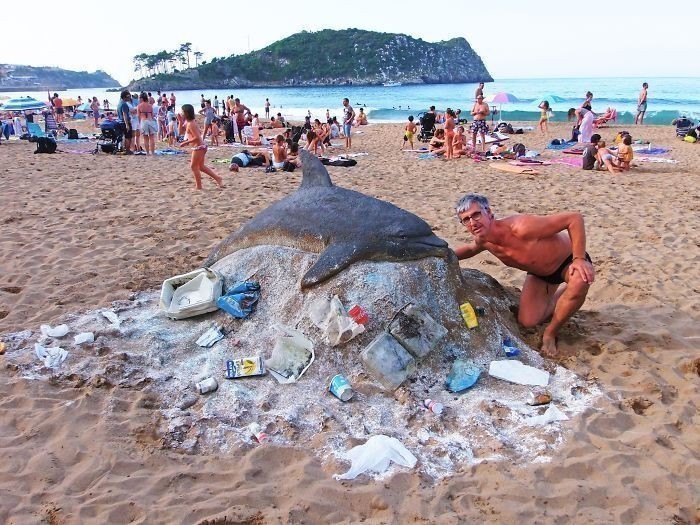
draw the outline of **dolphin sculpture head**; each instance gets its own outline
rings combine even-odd
[[[307,250],[314,245],[320,253],[318,259],[301,279],[301,289],[308,288],[326,280],[356,262],[364,260],[383,261],[405,261],[434,256],[448,258],[451,252],[446,242],[433,234],[429,225],[417,216],[390,203],[333,184],[325,167],[317,157],[303,149],[300,154],[303,168],[302,182],[295,192],[265,209],[218,245],[203,265],[208,266],[236,250],[262,244],[278,244]]]

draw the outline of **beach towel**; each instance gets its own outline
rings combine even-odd
[[[434,159],[438,157],[438,156],[432,153],[425,153],[418,155],[417,159]]]
[[[664,158],[652,157],[646,157],[635,157],[634,161],[645,162],[656,163],[660,163],[677,164],[678,162],[677,160]]]
[[[507,163],[516,166],[532,166],[549,165],[552,163],[549,161],[535,161],[527,159],[522,159],[518,160],[512,160]]]
[[[582,168],[583,164],[583,157],[565,157],[561,158],[552,160],[552,163],[558,164],[562,164],[567,165],[573,167]]]
[[[401,151],[408,152],[424,152],[428,151],[428,148],[426,147],[422,148],[416,149],[409,149],[403,150]]]
[[[633,147],[633,151],[636,152],[641,153],[645,155],[658,155],[663,154],[669,152],[669,150],[664,148],[659,148],[637,147]]]
[[[581,155],[583,154],[584,148],[582,147],[574,147],[576,148],[571,148],[563,150],[563,154]]]
[[[230,164],[230,159],[215,159],[211,160],[212,163],[223,164]]]
[[[565,142],[562,144],[551,144],[551,143],[546,146],[546,149],[559,150],[565,150],[571,148],[577,142],[567,141],[569,142]]]
[[[521,174],[531,174],[535,175],[540,173],[532,168],[515,166],[509,164],[503,163],[493,163],[489,165],[495,169],[506,172],[510,173]]]
[[[180,149],[168,148],[164,148],[164,149],[157,150],[153,153],[158,156],[175,155],[182,155],[186,153],[186,152]]]

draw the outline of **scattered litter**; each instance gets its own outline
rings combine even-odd
[[[345,453],[344,457],[352,463],[349,470],[343,474],[333,476],[337,480],[349,480],[354,479],[359,475],[368,471],[383,473],[388,469],[391,461],[412,469],[418,460],[398,439],[384,435],[376,435],[371,437],[362,445],[354,447]]]
[[[236,284],[223,295],[218,298],[216,302],[217,307],[225,311],[234,317],[241,319],[246,318],[251,314],[255,307],[260,296],[260,283],[249,281],[243,281]]]
[[[262,444],[269,441],[269,436],[262,430],[261,426],[257,423],[251,423],[248,428],[252,436],[254,436],[257,441]]]
[[[510,358],[518,356],[520,353],[520,349],[516,345],[511,339],[510,337],[506,337],[502,343],[502,348],[506,356]]]
[[[546,425],[553,422],[560,421],[564,421],[569,420],[568,416],[561,411],[556,405],[550,403],[550,405],[544,413],[544,414],[532,417],[525,420],[525,423],[530,426]]]
[[[74,336],[74,345],[80,345],[86,343],[94,343],[94,332],[83,332]]]
[[[215,343],[224,338],[224,334],[223,334],[219,325],[215,324],[206,331],[196,340],[196,344],[201,347],[208,348],[212,347]]]
[[[389,326],[388,332],[407,350],[417,359],[422,358],[432,351],[447,334],[445,327],[438,323],[428,314],[413,304],[409,304],[398,312]]]
[[[345,402],[352,398],[354,393],[347,379],[341,374],[337,374],[332,378],[329,389],[331,393],[341,400]]]
[[[5,353],[6,349],[6,344],[4,342],[0,342],[0,355],[3,355]]]
[[[35,353],[39,359],[43,360],[45,366],[51,368],[55,368],[61,365],[68,355],[67,351],[59,347],[46,348],[35,342]]]
[[[44,324],[40,326],[41,333],[45,336],[51,337],[58,338],[65,336],[69,331],[68,325],[64,324],[59,325],[53,328],[50,325]]]
[[[494,377],[518,384],[540,386],[547,386],[549,379],[549,372],[545,371],[526,365],[519,360],[505,360],[491,361],[489,368],[489,374]]]
[[[416,369],[416,363],[412,355],[388,332],[382,332],[361,352],[361,358],[370,373],[387,389],[393,391],[401,385]]]
[[[478,326],[478,322],[476,314],[472,306],[468,301],[460,306],[461,315],[467,327],[470,329],[476,328]]]
[[[106,319],[110,321],[114,328],[119,328],[121,324],[121,322],[116,313],[110,310],[102,310],[101,313]]]
[[[441,415],[444,409],[444,405],[438,402],[431,399],[425,399],[423,403],[426,408],[437,415]]]
[[[232,360],[228,360],[226,363],[226,378],[231,379],[246,377],[264,375],[265,373],[265,365],[261,357],[257,356],[255,357],[249,357]]]
[[[304,373],[314,361],[314,357],[313,343],[300,332],[294,329],[277,324],[276,328],[280,331],[282,331],[284,335],[277,337],[271,358],[265,361],[265,365],[278,382],[282,384],[291,383],[297,381]]]
[[[202,395],[208,393],[216,391],[218,388],[218,383],[214,377],[210,377],[199,382],[195,386],[197,391]]]
[[[458,359],[453,362],[452,368],[444,386],[450,391],[456,393],[467,389],[473,386],[477,381],[481,373],[481,369],[470,360],[464,360]]]
[[[160,309],[165,312],[168,317],[175,319],[181,319],[217,310],[217,300],[222,293],[223,279],[218,273],[206,268],[201,268],[186,274],[175,276],[165,280],[162,285],[160,300]]]
[[[536,390],[529,393],[528,398],[527,404],[533,406],[537,406],[547,404],[551,402],[552,398],[551,394],[549,392],[542,390]]]
[[[355,305],[348,311],[348,315],[357,323],[363,325],[367,325],[369,321],[369,316],[367,312],[359,305]]]
[[[365,330],[364,324],[360,324],[352,318],[348,316],[342,303],[336,294],[331,300],[324,298],[319,299],[312,304],[309,311],[309,316],[311,320],[317,327],[323,331],[326,339],[330,345],[334,347],[347,342]]]

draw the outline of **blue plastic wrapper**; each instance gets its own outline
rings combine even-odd
[[[445,387],[452,392],[459,392],[471,387],[476,383],[480,375],[481,371],[473,362],[465,360],[458,359],[453,362],[453,366],[445,384]]]
[[[516,344],[508,337],[503,340],[502,347],[506,356],[509,357],[517,357],[520,353],[520,351]]]
[[[222,309],[234,317],[243,319],[248,317],[253,311],[260,296],[260,284],[257,282],[245,281],[236,284],[223,295],[218,298],[217,303],[218,308]]]

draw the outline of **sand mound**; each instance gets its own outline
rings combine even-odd
[[[307,448],[320,458],[331,459],[376,433],[396,437],[419,458],[419,470],[438,478],[485,460],[544,460],[566,437],[561,425],[528,426],[527,419],[545,411],[525,404],[530,388],[487,377],[488,362],[503,358],[500,341],[507,336],[518,342],[525,363],[542,368],[543,360],[517,337],[509,309],[512,299],[493,279],[477,271],[466,271],[467,290],[462,289],[453,264],[433,258],[407,263],[359,263],[306,293],[299,291],[298,279],[313,263],[317,255],[285,248],[262,246],[236,252],[214,265],[226,278],[226,286],[252,276],[261,283],[262,295],[257,309],[249,319],[234,322],[234,332],[209,350],[195,345],[195,341],[215,320],[228,316],[222,312],[182,321],[169,320],[157,309],[158,292],[142,293],[116,307],[122,325],[117,329],[98,311],[79,316],[69,322],[73,332],[91,330],[97,334],[95,344],[69,348],[70,356],[57,372],[61,376],[79,376],[82,381],[115,383],[123,386],[148,384],[149,404],[163,412],[161,432],[166,446],[192,453],[229,452],[254,440],[246,427],[257,421],[271,437],[274,444]],[[449,331],[435,350],[418,363],[418,370],[395,393],[387,392],[368,373],[360,359],[361,350],[386,328],[396,311],[409,302],[418,305]],[[269,357],[279,332],[274,326],[283,324],[301,331],[314,342],[316,360],[297,383],[281,386],[270,376],[234,380],[224,380],[227,359],[249,356]],[[345,304],[362,304],[371,318],[367,331],[341,347],[331,348],[308,317],[310,305],[320,297],[338,294]],[[559,407],[572,417],[589,407],[599,394],[598,389],[561,367],[551,368],[550,389]],[[476,386],[462,395],[450,394],[443,386],[455,358],[470,358],[485,371]],[[45,374],[33,353],[34,334],[27,331],[14,335],[10,344],[25,346],[25,352],[13,352],[13,359],[26,368],[26,374]],[[468,331],[460,317],[458,297],[463,294],[486,311],[477,330]],[[349,379],[356,393],[351,402],[343,403],[328,392],[330,378],[340,372]],[[219,390],[204,396],[196,395],[192,383],[210,376],[219,379]],[[422,407],[424,398],[440,400],[448,409],[439,417]]]

